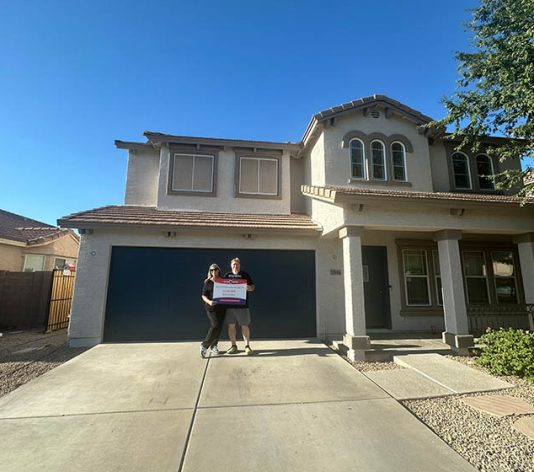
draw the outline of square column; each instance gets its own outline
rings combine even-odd
[[[339,236],[342,240],[343,248],[344,287],[346,331],[343,342],[349,349],[348,354],[349,359],[354,360],[365,360],[365,350],[370,348],[370,343],[369,338],[366,334],[364,292],[361,237],[364,229],[360,227],[344,227],[339,232]]]
[[[442,333],[443,342],[451,346],[458,354],[468,355],[468,348],[474,345],[473,336],[469,332],[463,277],[458,240],[462,238],[462,233],[459,231],[441,231],[435,234],[434,240],[438,242],[438,247],[443,296],[443,302],[445,318],[445,332]]]
[[[516,241],[518,248],[524,292],[525,296],[525,302],[528,304],[534,304],[534,233],[528,233],[518,237]],[[534,321],[532,313],[529,311],[529,318],[530,330],[534,331]]]

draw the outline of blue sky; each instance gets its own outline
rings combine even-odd
[[[312,114],[321,110],[374,93],[385,94],[437,119],[445,114],[439,99],[454,92],[457,69],[454,52],[468,49],[468,36],[463,27],[477,1],[450,0],[445,3],[419,0],[397,1],[202,1],[112,1],[0,0],[0,208],[53,224],[62,215],[106,205],[123,203],[126,173],[127,153],[114,147],[114,139],[142,141],[145,130],[184,135],[280,141],[299,141]]]

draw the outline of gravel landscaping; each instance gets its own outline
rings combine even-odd
[[[515,388],[498,391],[477,393],[466,395],[455,395],[430,399],[402,401],[403,405],[442,439],[480,471],[485,472],[534,472],[534,441],[513,429],[512,425],[520,417],[512,416],[498,418],[471,408],[460,400],[464,397],[484,395],[508,395],[520,398],[534,406],[534,383],[516,377],[496,376],[499,378],[515,385]],[[403,368],[392,362],[357,362],[350,362],[360,372],[367,372]],[[473,358],[454,356],[445,356],[449,358],[489,374],[486,369],[474,363]]]
[[[47,334],[40,331],[19,331],[3,332],[0,338],[0,396],[7,394],[20,386],[54,368],[84,352],[86,348],[69,348],[67,344],[66,329]]]

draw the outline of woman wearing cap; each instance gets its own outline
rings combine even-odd
[[[225,306],[216,304],[213,298],[214,279],[221,277],[220,272],[220,267],[216,264],[212,264],[209,268],[206,280],[205,279],[201,297],[204,302],[206,311],[210,324],[210,328],[209,328],[205,338],[200,345],[200,354],[202,358],[206,358],[209,349],[213,355],[218,355],[219,353],[217,345],[224,321],[225,313]]]

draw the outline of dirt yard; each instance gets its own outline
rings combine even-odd
[[[67,343],[67,330],[62,330],[47,334],[40,331],[5,331],[0,338],[0,396],[7,394],[27,382],[58,366],[84,352],[87,348],[68,348]]]

